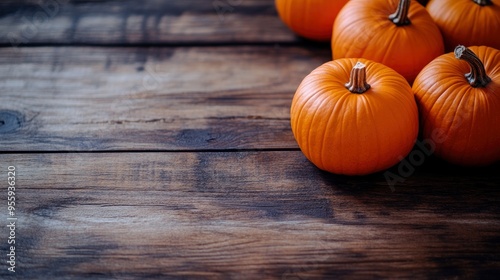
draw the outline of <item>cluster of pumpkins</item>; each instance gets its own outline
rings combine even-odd
[[[433,0],[427,1],[397,0],[274,0],[281,20],[300,36],[316,41],[331,41],[333,60],[322,65],[305,77],[293,97],[291,108],[291,127],[298,144],[305,156],[320,169],[339,174],[352,175],[364,175],[384,170],[396,164],[409,154],[419,137],[432,145],[436,155],[452,163],[467,166],[481,166],[500,161],[500,0]]]

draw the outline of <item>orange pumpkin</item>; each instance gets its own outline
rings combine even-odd
[[[321,41],[330,41],[332,34],[332,29],[335,18],[339,11],[349,0],[276,0],[275,3],[276,8],[280,17],[285,24],[296,33],[301,36],[312,40]]]
[[[450,162],[462,165],[486,165],[500,160],[500,51],[493,48],[483,46],[466,48],[458,45],[454,53],[448,53],[437,58],[424,68],[417,77],[413,86],[420,112],[422,136],[433,143],[437,155]],[[433,137],[439,135],[437,139]]]
[[[500,27],[500,0],[431,0],[427,6],[427,10],[440,29],[444,38],[446,50],[451,51],[459,44],[467,46],[477,46],[484,45],[500,49],[500,37],[499,33]]]
[[[402,75],[411,83],[423,67],[445,51],[442,37],[438,28],[424,7],[418,3],[407,0],[357,0],[349,1],[339,13],[334,24],[332,40],[332,50],[334,59],[361,57],[385,64]]]
[[[418,112],[413,93],[406,80],[398,73],[382,64],[363,59],[339,59],[323,64],[305,77],[295,93],[291,107],[291,125],[294,136],[300,148],[307,158],[320,169],[339,174],[352,175],[364,175],[383,170],[397,163],[411,151],[418,133]]]

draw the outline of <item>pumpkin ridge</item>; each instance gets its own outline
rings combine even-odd
[[[390,107],[381,109],[381,107],[375,110],[382,110],[390,112],[391,117],[389,119],[393,125],[397,125],[397,129],[395,129],[397,135],[393,135],[393,138],[402,140],[407,137],[404,134],[398,133],[405,130],[405,124],[416,122],[415,131],[415,138],[418,131],[418,109],[415,102],[413,92],[409,91],[408,93],[402,94],[402,92],[396,89],[407,87],[409,86],[406,80],[397,78],[391,75],[396,74],[400,76],[397,72],[389,68],[382,70],[377,70],[377,77],[373,76],[372,78],[378,80],[372,84],[372,90],[369,95],[367,94],[360,95],[367,98],[372,94],[377,97],[380,103],[394,104]],[[414,105],[411,110],[417,118],[415,119],[408,118],[403,121],[400,116],[399,108],[407,107],[411,103],[415,104]],[[404,157],[413,146],[413,144],[405,147],[406,151],[401,151],[397,156]],[[379,163],[385,165],[387,169],[388,160],[382,161],[379,153],[377,159]],[[381,128],[374,125],[375,132],[374,133],[379,138],[379,133],[377,133]],[[391,88],[391,90],[386,90],[382,91],[378,88],[387,86]],[[373,112],[373,107],[371,107],[372,112],[371,119],[375,119]],[[380,100],[380,98],[386,99],[384,101]],[[367,103],[371,105],[368,101]]]
[[[319,106],[314,104],[318,103],[318,99],[328,99],[335,100],[331,102],[338,103],[339,96],[330,93],[334,90],[341,87],[340,83],[330,83],[336,78],[329,72],[333,69],[343,68],[335,62],[331,70],[330,68],[331,64],[325,64],[319,67],[317,71],[313,71],[310,76],[305,79],[302,86],[299,91],[309,91],[308,87],[312,89],[307,97],[307,103],[303,103],[300,113],[302,114],[305,109],[305,114],[310,116],[310,123],[314,124],[317,118],[321,116],[324,112],[312,109]],[[316,133],[318,132],[308,128],[307,133],[304,137],[307,145],[305,145],[307,150],[305,151],[308,157],[315,157],[317,150],[321,147],[316,147],[311,144],[316,142],[312,132]],[[320,107],[327,100],[321,100]],[[322,159],[322,156],[318,156],[320,157],[315,159]],[[326,73],[327,77],[322,77]],[[341,97],[346,97],[345,93]],[[323,165],[320,169],[324,169]],[[335,88],[333,90],[329,87]]]
[[[356,147],[362,147],[363,143],[362,142],[360,146],[360,136],[362,136],[365,132],[362,125],[358,124],[361,121],[362,115],[360,115],[365,113],[364,110],[360,110],[359,101],[359,97],[364,98],[358,95],[353,98],[355,103],[353,107],[353,115],[356,117],[352,119],[352,120],[355,133],[358,137],[355,137],[355,143]],[[366,160],[366,158],[363,158],[362,152],[362,148],[358,149],[356,149],[355,154],[354,160],[353,164],[355,165],[354,169],[358,172],[359,172],[360,162],[362,160]],[[364,64],[362,69],[360,72],[364,72]],[[353,69],[359,64],[357,63],[354,67]],[[365,74],[366,76],[366,71]]]
[[[315,100],[320,97],[318,91],[315,91],[304,98],[304,96],[302,95],[296,95],[297,99],[292,105],[294,104],[301,105],[299,108],[299,112],[295,114],[297,115],[296,116],[294,120],[295,133],[299,134],[296,136],[300,138],[301,133],[300,132],[304,130],[300,124],[302,123],[298,121],[302,118],[304,111],[308,111],[310,106],[312,106],[310,102],[314,103]],[[305,87],[306,88],[309,81],[305,81],[298,87],[300,88],[296,91],[298,92],[302,91]],[[292,112],[295,111],[295,106],[292,106]],[[311,84],[314,81],[310,81]],[[306,141],[308,141],[307,138]],[[306,148],[309,149],[309,147]]]
[[[474,131],[475,127],[474,125],[476,116],[475,117],[476,107],[476,101],[477,95],[472,92],[472,106],[468,105],[468,107],[472,107],[471,111],[470,109],[469,111],[471,116],[470,119],[470,124],[469,131]],[[466,149],[470,149],[471,138],[472,138],[474,134],[469,132],[466,143],[464,147],[466,147]],[[464,160],[465,156],[464,152],[460,154],[460,159],[458,160]],[[457,111],[460,110],[460,107],[459,107]]]
[[[416,94],[417,98],[415,99],[421,104],[429,104],[430,102],[430,107],[425,107],[419,106],[419,112],[423,111],[425,108],[425,113],[420,113],[419,116],[424,127],[428,125],[429,117],[433,115],[434,110],[435,112],[434,107],[441,103],[440,99],[447,99],[447,95],[443,93],[438,96],[434,97],[437,94],[432,94],[424,95]],[[425,89],[418,89],[417,93],[425,91],[431,91],[426,87],[423,88]],[[439,115],[441,110],[444,108],[440,107],[436,113],[436,115]],[[433,86],[438,84],[434,82]]]
[[[364,30],[362,38],[363,42],[371,42],[375,39],[380,37],[380,30],[384,30],[390,21],[385,21],[379,20],[376,25],[366,26],[363,24],[368,20],[372,21],[375,16],[369,15],[370,10],[360,1],[361,3],[349,1],[350,7],[352,9],[359,6],[361,9],[365,10],[367,15],[358,15],[355,19],[347,16],[349,23],[348,25],[343,24],[345,15],[341,11],[335,22],[334,31],[332,35],[332,44],[336,41],[338,37],[342,38],[346,37],[346,34],[350,34],[358,32],[358,26],[363,26]],[[335,59],[349,57],[364,57],[367,50],[366,46],[361,47],[364,43],[358,41],[352,43],[355,45],[342,45],[343,49],[341,49],[342,56],[338,57],[339,50],[332,49],[333,56]],[[341,25],[341,28],[335,26]]]
[[[392,36],[390,37],[390,41],[385,41],[386,43],[384,44],[387,44],[386,49],[392,49],[394,44],[396,44],[399,38],[396,38],[399,34],[397,26],[394,30],[387,31],[389,32],[393,32]],[[387,52],[383,52],[383,57],[379,60],[384,61],[386,61],[386,64],[388,64],[388,66],[392,67],[393,63],[392,64],[392,59],[390,59],[391,53],[386,51]],[[373,44],[373,46],[377,46],[377,44]],[[382,38],[384,37],[379,37]]]
[[[330,111],[326,125],[323,130],[322,140],[320,149],[320,162],[322,167],[326,166],[325,161],[325,149],[327,145],[333,146],[333,144],[326,141],[327,131],[332,130],[331,123],[334,119],[334,117],[340,114],[336,113],[339,111],[341,112],[345,111],[345,107],[346,107],[345,103],[348,102],[348,95],[342,94],[344,95],[337,96],[333,95],[331,90],[329,90],[329,94],[324,100],[333,105]],[[344,113],[340,115],[345,116],[346,114]],[[332,127],[336,129],[336,126]],[[338,122],[341,123],[343,122]]]
[[[495,121],[495,119],[494,112],[496,111],[492,108],[500,108],[500,98],[491,98],[492,95],[488,95],[487,98],[483,95],[482,94],[483,101],[488,105],[484,107],[487,114],[485,118],[489,121],[490,124],[489,127],[494,127],[492,126],[498,125],[498,121],[500,121],[500,118],[497,117]],[[500,141],[500,132],[499,134],[498,132],[496,137],[487,137],[487,141],[488,140],[486,145],[493,151],[495,146],[498,146],[498,142]],[[499,158],[500,160],[500,151],[497,151],[497,158]],[[500,91],[500,87],[498,87],[497,90]]]
[[[420,76],[428,76],[432,81],[424,84],[415,84],[416,88],[415,89],[416,92],[420,92],[424,91],[429,92],[440,92],[439,96],[433,97],[437,94],[428,94],[424,95],[416,94],[416,95],[420,101],[427,104],[432,101],[428,100],[433,100],[428,112],[432,111],[434,106],[443,102],[447,103],[441,99],[449,99],[449,95],[457,97],[454,95],[449,93],[455,91],[455,88],[459,88],[461,86],[459,82],[463,79],[458,80],[457,74],[456,74],[458,70],[453,70],[445,73],[451,75],[451,77],[447,77],[443,79],[441,76],[437,77],[434,75],[429,75],[428,72],[432,71],[429,67],[425,67],[421,72]],[[445,68],[444,67],[449,64],[443,59],[451,57],[451,54],[445,54],[435,59],[433,63],[439,67]],[[451,84],[447,89],[443,90],[439,90],[442,86],[440,82],[444,84]]]
[[[481,46],[482,47],[478,47],[476,51],[477,53],[484,65],[487,70],[487,74],[492,80],[492,85],[496,84],[500,85],[497,81],[499,81],[500,77],[500,68],[498,64],[494,64],[495,62],[500,60],[500,52],[497,52],[493,54],[492,53],[487,51],[487,47]]]
[[[341,113],[342,117],[339,122],[340,134],[341,135],[345,135],[345,131],[351,129],[351,128],[346,125],[346,117],[351,117],[352,115],[356,116],[356,114],[354,114],[348,110],[346,112],[346,108],[351,108],[352,104],[349,104],[349,107],[346,106],[345,103],[349,103],[350,98],[351,96],[348,97],[346,96],[343,101],[344,104],[339,104],[339,110],[344,113]],[[339,137],[340,141],[340,146],[339,144],[340,148],[341,146],[339,158],[344,159],[348,157],[349,155],[346,156],[345,153],[346,149],[344,148],[346,145],[346,139],[343,137]],[[343,174],[350,163],[346,163],[346,161],[342,160],[340,166],[342,174]]]
[[[327,135],[327,131],[331,130],[332,129],[331,127],[332,119],[333,121],[335,114],[336,116],[335,111],[338,105],[337,104],[333,105],[332,112],[329,116],[327,121],[326,124],[325,128],[323,132],[323,137],[322,135],[323,140],[321,143],[320,153],[321,157],[320,159],[320,163],[322,167],[326,166],[324,162],[324,156],[325,152],[324,150],[328,142],[326,141]],[[330,145],[334,145],[335,144],[329,143]]]
[[[397,130],[396,128],[394,134],[391,138],[397,139],[403,142],[403,138],[405,138],[401,133],[401,131],[405,131],[405,126],[404,128],[403,122],[397,112],[399,110],[394,110],[393,107],[385,109],[391,114],[392,118],[390,119],[392,123],[389,125],[393,126],[397,126]],[[408,150],[403,150],[405,151],[400,151],[403,153],[396,155],[402,157],[403,157],[407,154]]]
[[[314,91],[316,92],[311,93],[308,99],[307,98],[307,103],[303,102],[302,101],[302,106],[300,112],[299,111],[300,114],[298,120],[301,117],[303,112],[306,111],[307,116],[309,110],[310,112],[310,108],[313,107],[317,100],[321,97],[321,93],[318,91]],[[307,134],[304,138],[307,144],[306,148],[308,154],[310,150],[311,151],[310,141],[310,137],[311,129],[308,129]],[[308,118],[312,123],[314,120],[314,114],[313,116]],[[300,127],[299,134],[302,135],[301,130],[302,132],[304,128]]]
[[[345,103],[346,95],[342,95],[334,101],[331,101],[334,103],[329,113],[330,113],[328,118],[327,125],[323,129],[322,142],[319,148],[318,159],[318,167],[325,171],[327,164],[326,166],[325,161],[330,160],[326,158],[327,151],[325,154],[325,149],[335,147],[335,145],[342,146],[342,138],[335,139],[339,142],[337,144],[333,143],[329,143],[325,140],[327,136],[326,135],[328,131],[334,130],[338,130],[342,131],[342,125],[337,125],[343,123],[344,118],[347,114],[345,112]],[[338,124],[336,125],[331,125],[332,120]],[[335,119],[335,116],[341,116],[341,118]],[[340,114],[336,112],[344,112]]]
[[[495,120],[492,113],[493,110],[491,108],[495,106],[490,103],[494,103],[494,99],[493,101],[489,99],[487,100],[484,101],[487,103],[487,106],[485,106],[486,115],[486,119],[490,122],[490,126],[495,124]],[[489,146],[493,151],[494,149],[495,148],[491,148],[498,144],[499,137],[488,137],[487,139],[487,143],[486,144],[488,148]],[[497,103],[497,108],[500,107],[500,102]],[[498,156],[496,157],[500,158],[500,152],[498,152]]]
[[[374,110],[373,110],[372,106],[375,106],[368,102],[366,98],[363,99],[365,109],[366,107],[367,113],[370,117],[370,120],[374,120],[375,118]],[[373,131],[373,133],[375,140],[375,147],[380,147],[380,137],[378,132],[377,134],[377,129],[374,124],[371,127]],[[381,159],[380,154],[378,150],[376,150],[376,166],[380,166],[381,162]]]
[[[442,115],[444,119],[448,119],[449,123],[446,127],[442,127],[446,135],[454,135],[458,133],[459,128],[456,120],[459,115],[465,114],[466,112],[458,109],[454,110],[451,108],[467,108],[462,104],[467,102],[468,98],[467,97],[469,92],[464,92],[459,95],[452,93],[459,90],[449,89],[447,89],[447,94],[443,103],[447,104],[447,107],[440,105],[442,106],[438,112],[439,113],[434,116],[438,117]],[[452,150],[453,146],[450,146],[446,148],[443,148],[444,153],[450,150]],[[456,99],[460,98],[457,105],[454,105]],[[452,115],[450,119],[446,116],[451,112]],[[453,102],[449,102],[448,98],[453,98]],[[443,110],[447,111],[441,114],[442,109]],[[460,86],[458,85],[454,87],[460,88]],[[439,151],[436,147],[436,151],[440,152]],[[464,124],[462,123],[460,126]]]

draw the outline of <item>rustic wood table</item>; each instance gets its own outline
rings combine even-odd
[[[311,43],[296,37],[278,18],[273,0],[223,0],[135,1],[1,0],[0,5],[0,217],[1,279],[90,279],[189,278],[228,279],[407,278],[463,279],[500,277],[500,165],[472,169],[453,166],[427,155],[419,160],[422,150],[416,146],[412,157],[388,171],[400,177],[395,185],[389,184],[384,173],[361,177],[338,176],[320,171],[304,158],[294,139],[289,125],[289,109],[296,87],[310,71],[332,58],[328,44]],[[15,186],[9,194],[8,184],[14,180]]]

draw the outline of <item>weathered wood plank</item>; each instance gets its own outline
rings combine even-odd
[[[4,125],[0,127],[0,150],[6,151],[115,150],[156,150],[296,148],[289,124],[289,108],[293,94],[304,76],[321,64],[329,60],[329,51],[323,48],[250,46],[235,47],[206,47],[136,48],[50,47],[40,48],[0,49],[0,120]]]
[[[279,152],[182,153],[0,154],[0,181],[7,182],[7,165],[16,166],[16,233],[17,279],[42,279],[64,277],[82,278],[87,277],[131,279],[144,277],[235,278],[262,278],[295,279],[335,277],[364,278],[481,278],[500,273],[500,202],[498,166],[475,170],[458,168],[439,163],[421,167],[392,193],[381,173],[366,177],[345,177],[326,174],[313,167],[299,151]],[[0,231],[0,249],[6,253],[8,230],[4,226]],[[0,219],[6,222],[7,212],[5,208],[0,214]],[[2,268],[0,276],[3,280],[10,273]]]
[[[26,1],[8,0],[0,2],[0,44],[18,47],[33,44],[188,44],[263,43],[293,43],[300,40],[278,19],[273,0],[189,0],[178,1],[146,0],[139,3],[133,0],[121,1],[78,1],[58,0]]]
[[[68,47],[22,48],[18,51],[10,48],[0,50],[0,122],[0,151],[120,150],[166,150],[268,148],[297,148],[289,126],[289,109],[292,97],[302,78],[319,65],[329,59],[328,51],[322,48],[241,46],[227,47],[118,48]]]

